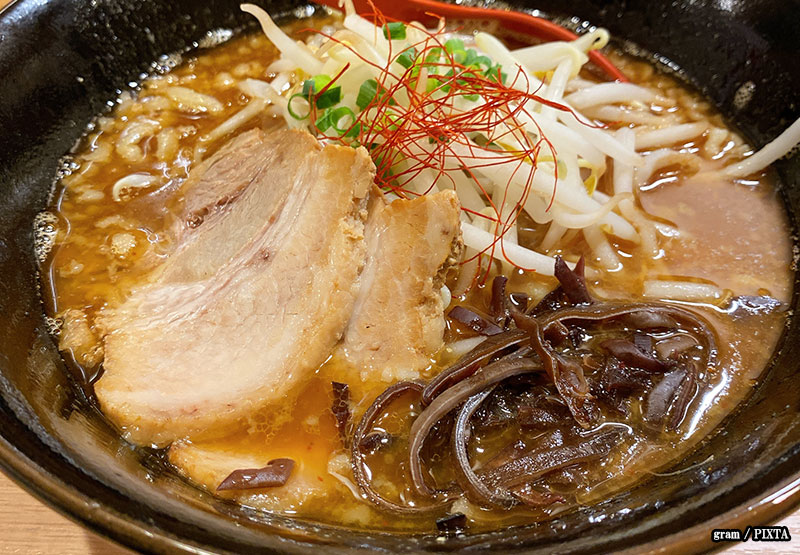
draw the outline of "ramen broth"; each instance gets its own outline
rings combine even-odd
[[[605,426],[619,426],[632,431],[604,460],[563,471],[563,502],[540,508],[486,510],[461,499],[450,510],[467,514],[470,531],[544,519],[578,504],[592,504],[678,460],[709,433],[747,395],[768,363],[786,322],[783,312],[736,309],[732,297],[767,296],[787,304],[791,295],[791,240],[783,208],[769,171],[734,182],[715,171],[749,151],[737,134],[726,131],[721,149],[705,149],[708,136],[681,145],[684,151],[698,154],[702,167],[690,175],[679,165],[663,167],[640,195],[643,207],[661,223],[660,256],[648,257],[637,244],[614,241],[622,267],[610,272],[595,272],[589,279],[590,291],[603,298],[642,302],[646,280],[688,280],[716,285],[723,295],[703,303],[683,302],[709,320],[719,336],[718,363],[703,378],[677,431],[654,434],[642,429],[635,399],[628,418],[607,412]],[[196,155],[210,156],[223,141],[204,144],[199,139],[251,102],[235,85],[246,78],[270,79],[267,69],[278,53],[262,34],[249,34],[187,55],[175,69],[146,78],[135,92],[122,94],[109,113],[97,119],[77,148],[67,172],[57,184],[49,220],[57,231],[55,245],[43,264],[50,313],[60,324],[60,347],[74,358],[88,380],[101,373],[102,340],[93,320],[100,310],[118,305],[170,251],[169,215],[180,200],[180,187],[196,163]],[[293,458],[296,468],[287,485],[259,490],[218,493],[249,506],[328,523],[384,530],[432,530],[432,517],[398,518],[366,503],[359,495],[331,409],[331,383],[348,377],[346,362],[334,356],[278,406],[263,408],[222,437],[193,442],[191,437],[174,444],[167,453],[177,472],[213,492],[227,473],[206,464],[209,460],[266,461],[277,458]],[[647,63],[614,53],[613,62],[635,82],[657,88],[671,103],[655,108],[686,122],[708,120],[715,129],[727,130],[723,120],[705,101]],[[402,440],[367,456],[375,487],[393,499],[415,499],[407,480],[407,447]],[[555,279],[494,264],[489,277],[504,271],[510,278],[508,290],[525,292],[536,302],[557,285]],[[402,397],[376,426],[402,439],[419,407],[411,395]],[[445,345],[422,377],[428,380],[458,358],[452,346],[476,334],[450,320]],[[348,382],[354,415],[357,419],[387,384],[368,375],[363,382]],[[469,446],[471,458],[479,464],[514,438],[487,432]],[[593,254],[580,234],[567,234],[552,252],[573,261],[583,254],[592,267]],[[183,87],[218,100],[212,109],[190,109],[165,89]],[[427,445],[432,469],[442,483],[449,481],[446,445]],[[485,310],[490,298],[489,286],[478,284],[452,302]],[[276,129],[284,125],[278,117],[265,111],[236,129],[236,135],[252,128]],[[541,236],[545,230],[523,214],[520,226],[520,245]],[[140,188],[113,188],[117,180],[136,172],[154,177]],[[333,24],[334,18],[293,23],[290,31]],[[600,192],[610,189],[610,170],[597,185]],[[519,432],[534,442],[541,432],[531,430]],[[124,142],[132,133],[141,133],[142,141]],[[605,120],[611,130],[626,124]]]

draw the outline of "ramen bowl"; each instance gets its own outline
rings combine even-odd
[[[138,550],[157,552],[306,552],[319,547],[333,553],[380,549],[399,552],[436,551],[603,552],[621,550],[703,551],[714,547],[711,531],[765,524],[792,510],[800,500],[800,391],[795,385],[800,367],[800,319],[791,316],[775,355],[752,394],[696,449],[665,471],[604,502],[559,515],[545,523],[448,538],[362,531],[259,512],[221,500],[171,473],[159,451],[137,448],[124,441],[81,390],[48,331],[35,246],[52,230],[36,216],[47,207],[54,177],[63,169],[63,159],[95,116],[108,109],[110,101],[154,69],[166,54],[189,51],[212,30],[242,30],[249,24],[235,1],[215,0],[201,3],[184,0],[136,2],[123,0],[17,0],[0,13],[0,273],[0,465],[1,469],[44,502],[97,532]],[[800,116],[800,76],[796,62],[800,37],[800,12],[784,1],[601,2],[576,0],[565,14],[563,2],[511,2],[503,7],[538,13],[575,29],[590,24],[608,27],[622,49],[655,61],[707,97],[753,145],[762,146]],[[793,230],[800,205],[800,157],[796,154],[775,164],[778,182]],[[272,13],[287,19],[312,14],[314,7],[296,2],[261,2]],[[798,295],[794,294],[791,309],[795,315]]]

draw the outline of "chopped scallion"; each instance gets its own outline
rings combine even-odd
[[[445,49],[450,55],[457,51],[465,51],[465,46],[462,40],[455,38],[451,38],[445,42]]]
[[[315,125],[320,132],[324,132],[332,128],[340,137],[346,133],[349,137],[356,122],[356,115],[351,109],[345,106],[337,108],[327,110],[316,120]],[[350,120],[343,126],[341,122],[346,118]]]
[[[490,68],[494,65],[491,59],[484,55],[480,55],[475,58],[472,64],[477,67],[482,66],[488,68]]]
[[[431,49],[425,57],[425,63],[434,63],[439,61],[442,55],[442,48],[436,47]]]
[[[339,103],[341,100],[342,95],[340,86],[331,87],[320,94],[316,97],[316,106],[321,109],[329,108]]]
[[[302,90],[302,94],[306,99],[310,95],[315,94],[331,82],[331,76],[320,74],[304,81]]]
[[[406,39],[406,27],[404,23],[400,22],[388,22],[383,28],[384,37],[388,39],[395,40],[402,40]]]
[[[365,110],[369,104],[373,102],[377,95],[378,85],[377,81],[374,79],[370,79],[361,84],[357,98],[356,104],[361,111]]]
[[[287,104],[287,108],[289,115],[293,118],[297,120],[302,120],[308,118],[310,114],[311,110],[310,104],[308,102],[308,97],[300,93],[298,93],[291,96],[288,100]],[[293,103],[297,104],[296,103],[297,99],[300,99],[299,102],[306,105],[308,109],[304,115],[299,114],[295,111],[293,107]]]
[[[398,63],[407,69],[411,67],[414,63],[416,59],[417,55],[416,50],[412,47],[411,47],[401,53],[396,59],[397,63]]]

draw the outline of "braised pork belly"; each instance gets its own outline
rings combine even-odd
[[[415,373],[428,366],[443,342],[445,306],[440,292],[446,273],[460,254],[459,204],[452,190],[412,200],[385,201],[381,192],[370,188],[375,169],[364,151],[334,146],[323,147],[307,133],[283,130],[267,136],[257,129],[237,137],[196,168],[182,189],[183,201],[176,221],[174,251],[121,306],[104,311],[97,320],[104,334],[104,373],[95,390],[105,412],[134,439],[163,445],[180,438],[214,438],[266,405],[278,402],[328,358],[343,335],[342,350],[357,375],[379,373],[386,379]]]
[[[230,428],[231,424],[267,403],[278,401],[300,380],[320,366],[342,336],[358,292],[358,278],[365,261],[364,226],[367,196],[374,168],[365,151],[335,146],[322,147],[309,134],[293,131],[279,131],[242,150],[224,149],[209,163],[199,168],[210,176],[195,176],[186,198],[202,194],[204,205],[217,207],[190,221],[175,251],[155,273],[148,284],[133,292],[122,305],[101,315],[99,321],[104,329],[105,373],[96,385],[96,394],[105,413],[135,439],[162,445],[183,437],[213,435]],[[223,165],[240,171],[225,171],[226,179],[218,179],[216,169]],[[210,188],[219,187],[221,202],[211,202]]]
[[[342,343],[342,352],[347,361],[362,374],[379,375],[384,382],[418,378],[420,371],[431,365],[433,357],[442,346],[445,327],[444,311],[446,307],[441,292],[447,273],[460,259],[462,245],[459,225],[460,205],[455,191],[447,190],[411,200],[398,199],[391,203],[381,201],[373,203],[366,230],[367,258],[355,307]]]

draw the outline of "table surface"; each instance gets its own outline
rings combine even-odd
[[[132,552],[116,545],[86,530],[44,505],[24,491],[0,473],[0,555],[17,554],[31,555],[35,554],[48,555],[128,555]],[[725,553],[742,555],[754,553],[800,553],[800,510],[779,523],[788,527],[792,536],[798,539],[788,544],[763,544],[749,543],[737,545],[728,549]],[[0,0],[0,9],[7,4],[10,0]]]
[[[129,550],[119,547],[71,522],[26,493],[0,473],[0,555],[20,554],[63,555],[131,555]],[[778,524],[787,525],[794,540],[788,544],[761,544],[750,542],[736,545],[725,551],[726,555],[738,555],[776,553],[800,553],[800,511],[786,518]]]

